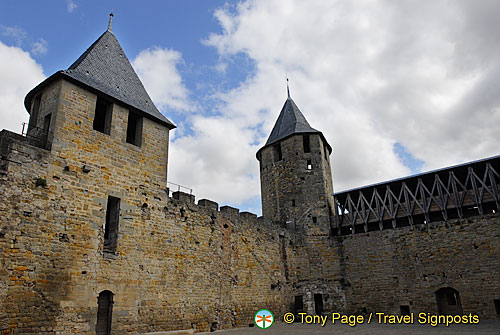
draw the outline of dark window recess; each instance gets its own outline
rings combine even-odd
[[[127,129],[127,133],[126,142],[129,143],[133,144],[137,146],[141,146],[142,139],[142,135],[143,119],[142,117],[130,111],[129,110]]]
[[[311,160],[307,160],[307,170],[312,170],[312,161]]]
[[[328,160],[328,150],[325,144],[324,149],[324,154],[325,160]]]
[[[296,205],[295,199],[292,199],[292,206],[295,207]]]
[[[41,101],[41,94],[39,94],[34,99],[30,115],[28,130],[28,131],[32,129],[37,127],[38,122],[38,118]]]
[[[409,305],[401,305],[400,308],[400,314],[403,315],[410,315],[410,310]]]
[[[112,104],[107,103],[107,102],[100,98],[97,98],[96,105],[95,114],[93,124],[93,129],[98,131],[109,135],[111,128],[112,108]]]
[[[313,223],[317,223],[317,217],[312,217],[312,221]]]
[[[44,118],[44,120],[43,129],[45,134],[48,134],[50,128],[51,120],[51,114],[47,114]]]
[[[494,304],[496,312],[497,315],[500,316],[500,299],[494,299]]]
[[[96,326],[96,335],[107,335],[111,334],[112,311],[113,301],[113,292],[107,291],[103,291],[99,294],[98,301],[97,321]]]
[[[282,155],[281,144],[279,143],[275,145],[274,146],[274,160],[275,162],[283,160],[282,159]]]
[[[104,235],[104,251],[106,252],[115,253],[116,251],[118,235],[118,229],[120,210],[120,199],[115,197],[109,196],[108,198],[106,214],[105,232]]]
[[[309,153],[310,151],[310,136],[308,135],[303,135],[303,145],[304,153]]]

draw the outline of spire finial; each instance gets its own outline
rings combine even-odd
[[[112,11],[109,15],[109,21],[107,30],[111,32],[112,30],[112,20],[114,15]]]
[[[287,91],[288,99],[290,99],[290,94],[289,85],[289,81],[288,77],[286,78],[287,84]]]

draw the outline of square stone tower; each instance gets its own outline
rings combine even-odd
[[[87,174],[102,179],[101,189],[114,189],[118,193],[127,191],[133,185],[146,183],[166,189],[169,131],[175,127],[155,106],[135,72],[110,27],[66,70],[56,72],[28,93],[25,99],[25,105],[30,115],[27,136],[32,143],[51,150],[61,161],[68,170],[88,170]]]

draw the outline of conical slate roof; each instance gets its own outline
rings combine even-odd
[[[291,135],[299,133],[319,133],[321,132],[311,127],[293,100],[289,97],[288,97],[283,107],[272,131],[265,145],[269,145],[279,141]]]
[[[257,155],[264,148],[295,134],[319,134],[328,148],[329,152],[331,152],[331,148],[321,132],[311,127],[295,103],[289,95],[281,111],[277,120],[265,145],[258,151]]]
[[[115,36],[109,28],[66,70],[60,71],[47,79],[28,94],[25,100],[25,104],[28,111],[31,104],[31,99],[43,86],[57,77],[62,76],[87,86],[136,109],[146,114],[145,116],[153,119],[165,125],[170,128],[175,128],[175,125],[164,116],[160,112],[155,106],[129,61]]]

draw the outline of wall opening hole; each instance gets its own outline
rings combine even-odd
[[[400,314],[403,315],[410,315],[410,310],[409,305],[401,305],[400,308]]]
[[[97,97],[96,103],[95,114],[93,124],[93,129],[106,134],[110,134],[111,125],[112,105],[108,103],[101,98]]]

